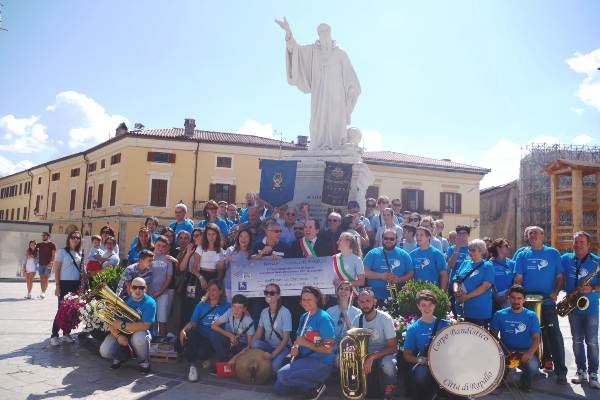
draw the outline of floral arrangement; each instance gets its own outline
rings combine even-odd
[[[81,320],[84,324],[83,332],[91,332],[95,330],[98,330],[103,332],[107,332],[109,327],[98,317],[100,311],[101,311],[105,308],[104,304],[96,299],[90,299],[85,305],[85,306],[79,309]]]
[[[434,313],[437,318],[447,318],[448,314],[451,310],[450,301],[447,293],[434,284],[429,282],[411,280],[404,285],[399,291],[398,296],[398,310],[397,314],[391,314],[395,317],[399,316],[420,315],[416,302],[416,296],[419,291],[427,289],[433,292],[437,299],[437,305]]]
[[[70,333],[74,329],[78,327],[81,321],[80,309],[84,307],[86,304],[79,292],[75,293],[68,293],[60,303],[56,320],[58,327],[66,333]]]
[[[406,335],[406,331],[409,325],[420,318],[418,315],[410,315],[405,317],[400,316],[393,318],[393,322],[396,333],[396,337],[400,346],[403,346],[405,339]]]

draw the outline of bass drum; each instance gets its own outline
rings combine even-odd
[[[489,394],[499,386],[503,377],[505,366],[505,356],[498,341],[485,329],[471,323],[461,322],[444,328],[437,333],[431,342],[428,353],[428,357],[431,374],[441,388],[455,395],[467,397],[480,397]]]

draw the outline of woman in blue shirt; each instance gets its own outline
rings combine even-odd
[[[510,250],[510,244],[506,239],[498,238],[493,241],[491,246],[487,248],[490,256],[490,261],[494,269],[495,282],[494,283],[494,311],[510,306],[510,302],[508,299],[508,289],[512,286],[514,278],[514,272],[515,262],[508,257]]]
[[[139,261],[139,255],[142,250],[146,250],[153,251],[154,249],[151,232],[147,227],[143,227],[139,229],[137,240],[132,243],[128,256],[128,261],[130,265]]]
[[[273,388],[278,395],[288,395],[299,391],[310,392],[311,398],[318,398],[325,390],[325,382],[332,372],[335,356],[333,350],[335,342],[335,333],[333,319],[322,309],[323,303],[323,297],[321,292],[317,287],[307,286],[301,290],[301,304],[306,312],[300,318],[297,338],[291,350],[292,359],[290,363],[280,369],[277,373],[277,379]]]
[[[223,238],[227,238],[229,231],[229,227],[226,221],[218,217],[218,210],[219,206],[214,200],[210,200],[204,205],[203,213],[204,219],[198,222],[198,227],[204,230],[207,225],[211,223],[215,224],[220,228],[221,234]]]

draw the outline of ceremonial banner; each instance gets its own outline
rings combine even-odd
[[[293,200],[295,185],[297,161],[269,160],[263,159],[261,162],[261,175],[260,190],[259,197],[271,205],[277,207],[287,203]]]
[[[348,201],[349,194],[352,175],[352,164],[339,163],[333,162],[326,162],[326,163],[321,203],[332,206],[346,206]]]
[[[298,296],[303,286],[316,286],[325,294],[335,294],[335,289],[333,285],[334,274],[331,257],[308,257],[306,258],[271,260],[248,260],[247,262],[231,264],[231,291],[233,295],[242,294],[248,297],[262,297],[265,286],[269,283],[275,283],[279,285],[283,296]]]

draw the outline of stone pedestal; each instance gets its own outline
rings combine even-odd
[[[340,150],[304,151],[295,151],[284,158],[290,160],[298,160],[294,198],[290,204],[296,206],[303,202],[309,202],[312,216],[321,221],[322,226],[325,226],[327,213],[330,206],[321,203],[325,166],[326,161],[352,164],[352,177],[348,200],[355,200],[359,202],[361,210],[365,210],[365,197],[368,186],[372,184],[374,178],[367,165],[362,162],[362,151],[357,145],[347,144]]]

